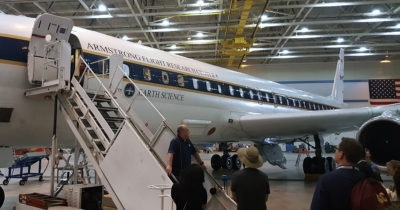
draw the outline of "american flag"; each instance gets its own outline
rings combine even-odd
[[[369,80],[370,102],[371,105],[385,105],[389,104],[398,103],[400,102],[400,79],[377,79],[375,80]]]

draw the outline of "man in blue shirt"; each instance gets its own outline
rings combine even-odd
[[[319,181],[315,190],[311,206],[311,210],[346,210],[348,206],[353,186],[361,179],[361,174],[353,167],[364,157],[364,150],[358,141],[348,138],[343,138],[335,153],[335,161],[338,166],[335,170],[322,176]]]
[[[182,170],[190,166],[191,162],[191,155],[193,155],[196,160],[201,166],[205,170],[205,166],[198,153],[191,142],[189,138],[189,128],[185,125],[180,125],[177,130],[177,136],[171,140],[170,145],[168,151],[168,160],[166,170],[169,176],[172,173],[175,177],[179,177]]]

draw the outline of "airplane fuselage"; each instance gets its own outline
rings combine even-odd
[[[74,38],[71,42],[73,50],[78,50],[87,62],[92,62],[114,54],[121,54],[124,58],[124,68],[133,80],[166,118],[169,125],[174,126],[184,123],[190,127],[192,141],[215,142],[227,141],[250,140],[247,134],[236,130],[229,122],[243,115],[289,112],[315,111],[341,108],[342,104],[332,99],[290,88],[276,83],[172,54],[77,27],[73,27],[72,33]],[[49,145],[52,133],[54,107],[54,100],[49,97],[45,98],[25,97],[25,90],[33,87],[28,83],[27,72],[27,59],[28,47],[34,19],[18,16],[0,15],[0,108],[13,108],[10,122],[0,122],[0,145],[11,145],[15,147],[40,146]],[[69,146],[74,144],[73,137],[69,131],[63,119],[59,116],[57,134],[62,145]],[[127,100],[131,98],[123,87],[118,90]],[[101,74],[100,66],[92,66],[93,70]],[[211,129],[216,131],[210,135]]]

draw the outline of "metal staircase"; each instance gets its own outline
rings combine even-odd
[[[150,185],[171,186],[172,182],[165,171],[167,159],[167,152],[170,141],[175,135],[168,125],[166,120],[163,116],[139,88],[123,70],[122,55],[113,55],[105,59],[88,64],[83,57],[78,58],[85,68],[83,72],[79,77],[70,79],[69,75],[59,73],[66,70],[57,67],[49,71],[38,70],[45,78],[46,74],[61,75],[55,79],[69,85],[64,85],[52,88],[47,88],[47,94],[56,94],[63,114],[69,127],[94,168],[102,184],[106,187],[118,209],[160,209],[159,195],[156,191],[147,189]],[[210,198],[209,209],[235,209],[236,205],[230,197],[225,194],[221,187],[206,170],[206,189],[215,188],[215,192]],[[27,91],[27,96],[46,94],[46,84],[42,81],[41,86]],[[124,97],[120,90],[128,84],[134,88],[135,92],[130,98]],[[100,62],[107,63],[108,68],[96,72],[90,67]],[[35,71],[43,65],[37,65],[30,69],[28,65],[28,71]],[[57,16],[43,17],[57,22]],[[161,207],[166,209],[171,207],[168,203]],[[71,59],[62,56],[55,59]],[[44,59],[35,62],[46,62]],[[35,23],[41,19],[40,15]]]

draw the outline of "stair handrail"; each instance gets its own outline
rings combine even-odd
[[[101,86],[108,95],[110,98],[110,99],[117,108],[122,115],[124,119],[128,119],[129,118],[125,111],[122,108],[119,104],[114,98],[113,96],[103,83],[98,77],[95,72],[94,72],[90,66],[84,59],[81,55],[80,58],[86,66],[84,71],[82,74],[83,77],[88,70],[93,76],[96,80]]]

